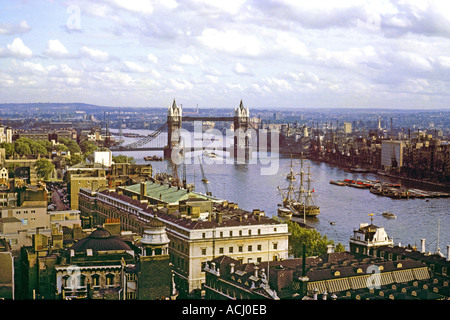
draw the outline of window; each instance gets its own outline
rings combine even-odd
[[[223,254],[224,253],[224,249],[225,248],[221,247],[219,249],[219,254]]]
[[[238,252],[243,252],[243,247],[244,246],[240,245],[238,247]]]
[[[278,249],[278,245],[277,247],[278,244],[277,243],[273,243],[273,248],[274,250]]]
[[[258,229],[258,235],[261,235],[261,229]]]
[[[202,238],[206,238],[206,234],[204,233],[202,233]]]
[[[202,255],[206,255],[206,248],[203,248],[201,249]]]
[[[252,252],[252,245],[249,245],[248,247],[248,251],[251,252]]]
[[[230,231],[229,234],[230,237],[233,236],[233,231]]]
[[[257,250],[260,251],[262,250],[262,245],[258,244],[260,245],[257,245]]]
[[[114,285],[114,276],[115,278],[114,274],[110,274],[112,273],[106,275],[106,284],[107,286],[111,286]]]
[[[220,237],[223,237],[223,232],[221,231],[220,233]]]
[[[99,286],[100,284],[100,275],[98,274],[93,274],[91,277],[92,281],[92,285],[95,286]]]
[[[248,230],[248,235],[251,235],[252,234],[251,230],[252,229]]]
[[[233,253],[233,247],[229,247],[229,253]]]
[[[242,236],[242,230],[239,230],[239,236]]]

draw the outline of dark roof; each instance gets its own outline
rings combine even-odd
[[[92,249],[94,251],[102,251],[125,250],[132,250],[129,245],[115,236],[111,236],[110,232],[103,228],[99,228],[89,235],[89,236],[78,241],[70,248],[76,252],[83,252],[88,249]]]

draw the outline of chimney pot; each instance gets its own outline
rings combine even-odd
[[[254,269],[254,275],[257,279],[258,275],[259,267],[257,266],[255,266]]]

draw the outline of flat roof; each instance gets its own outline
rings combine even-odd
[[[146,197],[161,201],[170,204],[174,204],[179,203],[179,201],[185,200],[193,197],[202,199],[217,200],[216,198],[204,195],[204,194],[188,191],[185,189],[174,187],[167,184],[162,184],[159,182],[146,181]],[[126,190],[138,194],[140,194],[140,184],[136,184],[122,187]]]

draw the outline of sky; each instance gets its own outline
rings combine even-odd
[[[435,1],[289,0],[157,0],[153,1],[137,0],[72,1],[71,0],[0,1],[0,103],[77,102],[118,107],[163,107],[171,105],[173,100],[187,108],[236,108],[242,98],[245,106],[251,108],[360,108],[449,109],[450,102],[450,1]]]

